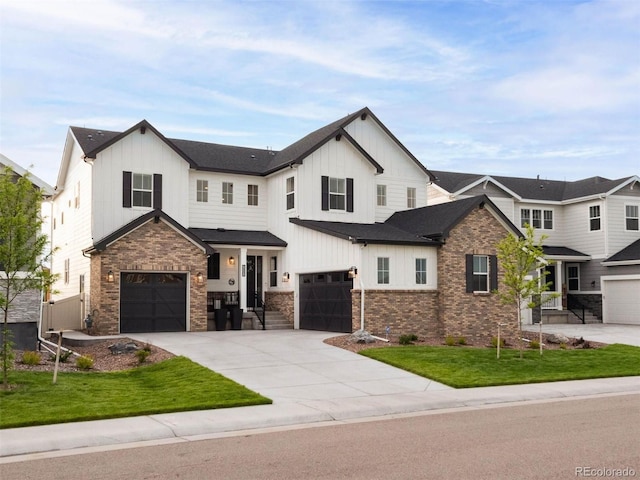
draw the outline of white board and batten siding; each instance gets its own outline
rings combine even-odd
[[[189,164],[151,131],[147,129],[144,135],[138,129],[99,153],[93,164],[93,172],[93,234],[95,241],[103,238],[129,222],[152,210],[151,208],[139,207],[124,208],[122,204],[123,188],[123,171],[145,174],[162,174],[162,210],[179,223],[187,226],[188,218]]]
[[[56,224],[51,230],[51,238],[52,246],[57,249],[52,259],[52,271],[61,274],[54,286],[54,299],[58,299],[76,295],[80,292],[80,276],[84,275],[84,291],[88,296],[89,288],[89,280],[90,260],[82,255],[82,250],[92,245],[91,220],[91,193],[92,185],[91,166],[84,162],[82,150],[74,140],[69,155],[69,163],[64,185],[60,193],[56,197],[53,204],[51,222]],[[68,264],[68,278],[65,282],[65,268]]]
[[[358,275],[361,276],[367,290],[436,290],[438,286],[437,269],[437,247],[404,246],[388,245],[368,245],[362,249],[362,261],[358,266]],[[389,284],[378,284],[378,261],[380,257],[389,259]],[[426,259],[427,273],[426,284],[416,284],[416,261],[419,257]]]
[[[407,210],[407,189],[411,187],[416,189],[416,208],[427,206],[427,185],[429,178],[425,171],[418,166],[395,141],[390,138],[371,117],[367,116],[365,120],[357,119],[348,125],[345,129],[371,156],[384,170],[382,174],[376,174],[372,200],[375,207],[375,221],[382,222],[397,211]],[[377,185],[386,185],[386,206],[377,206]]]
[[[603,307],[603,323],[621,324],[640,325],[640,274],[634,275],[603,276],[601,279],[602,283]]]
[[[252,230],[267,230],[268,203],[269,199],[267,181],[263,178],[254,176],[226,174],[191,170],[189,176],[189,227],[200,228],[218,228]],[[206,180],[208,184],[208,197],[207,202],[197,201],[197,180]],[[223,203],[222,196],[223,182],[233,183],[233,198],[232,203]],[[248,189],[248,185],[258,185],[258,205],[248,205]]]

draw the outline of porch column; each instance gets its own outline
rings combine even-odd
[[[239,306],[245,313],[247,310],[247,248],[240,248],[240,276],[239,289],[240,291]]]
[[[556,260],[555,280],[556,290],[560,295],[559,300],[556,307],[557,310],[563,310],[563,305],[564,301],[563,297],[562,278],[562,269],[563,269],[561,260]]]

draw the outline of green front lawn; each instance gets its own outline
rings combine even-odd
[[[640,348],[626,345],[614,344],[602,348],[581,350],[546,350],[541,357],[539,351],[525,350],[523,359],[519,359],[519,351],[512,349],[501,349],[501,358],[497,360],[495,349],[482,348],[427,346],[408,346],[389,348],[375,348],[364,350],[361,354],[447,385],[458,388],[534,383],[595,378],[631,376],[640,375]]]
[[[271,404],[270,400],[226,378],[183,357],[176,357],[160,363],[124,371],[97,373],[59,373],[56,385],[52,384],[52,372],[10,371],[9,382],[19,386],[11,391],[0,390],[0,428],[7,428],[153,414],[265,404]]]

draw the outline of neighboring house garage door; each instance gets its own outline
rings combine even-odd
[[[187,283],[186,274],[164,273],[121,273],[120,310],[120,333],[164,332],[179,331],[186,331],[186,291]]]
[[[627,324],[640,325],[640,284],[640,278],[626,279],[607,279],[603,278],[602,284],[603,288],[603,323]]]
[[[352,329],[352,312],[351,291],[353,282],[348,276],[348,272],[330,272],[326,273],[320,273],[300,275],[300,328],[303,329],[350,333]]]

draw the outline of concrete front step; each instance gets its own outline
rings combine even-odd
[[[283,315],[276,311],[267,311],[265,317],[266,315],[266,322],[265,324],[266,330],[274,330],[293,329],[293,324],[286,319]],[[253,313],[253,329],[262,329],[262,325],[257,317]]]

